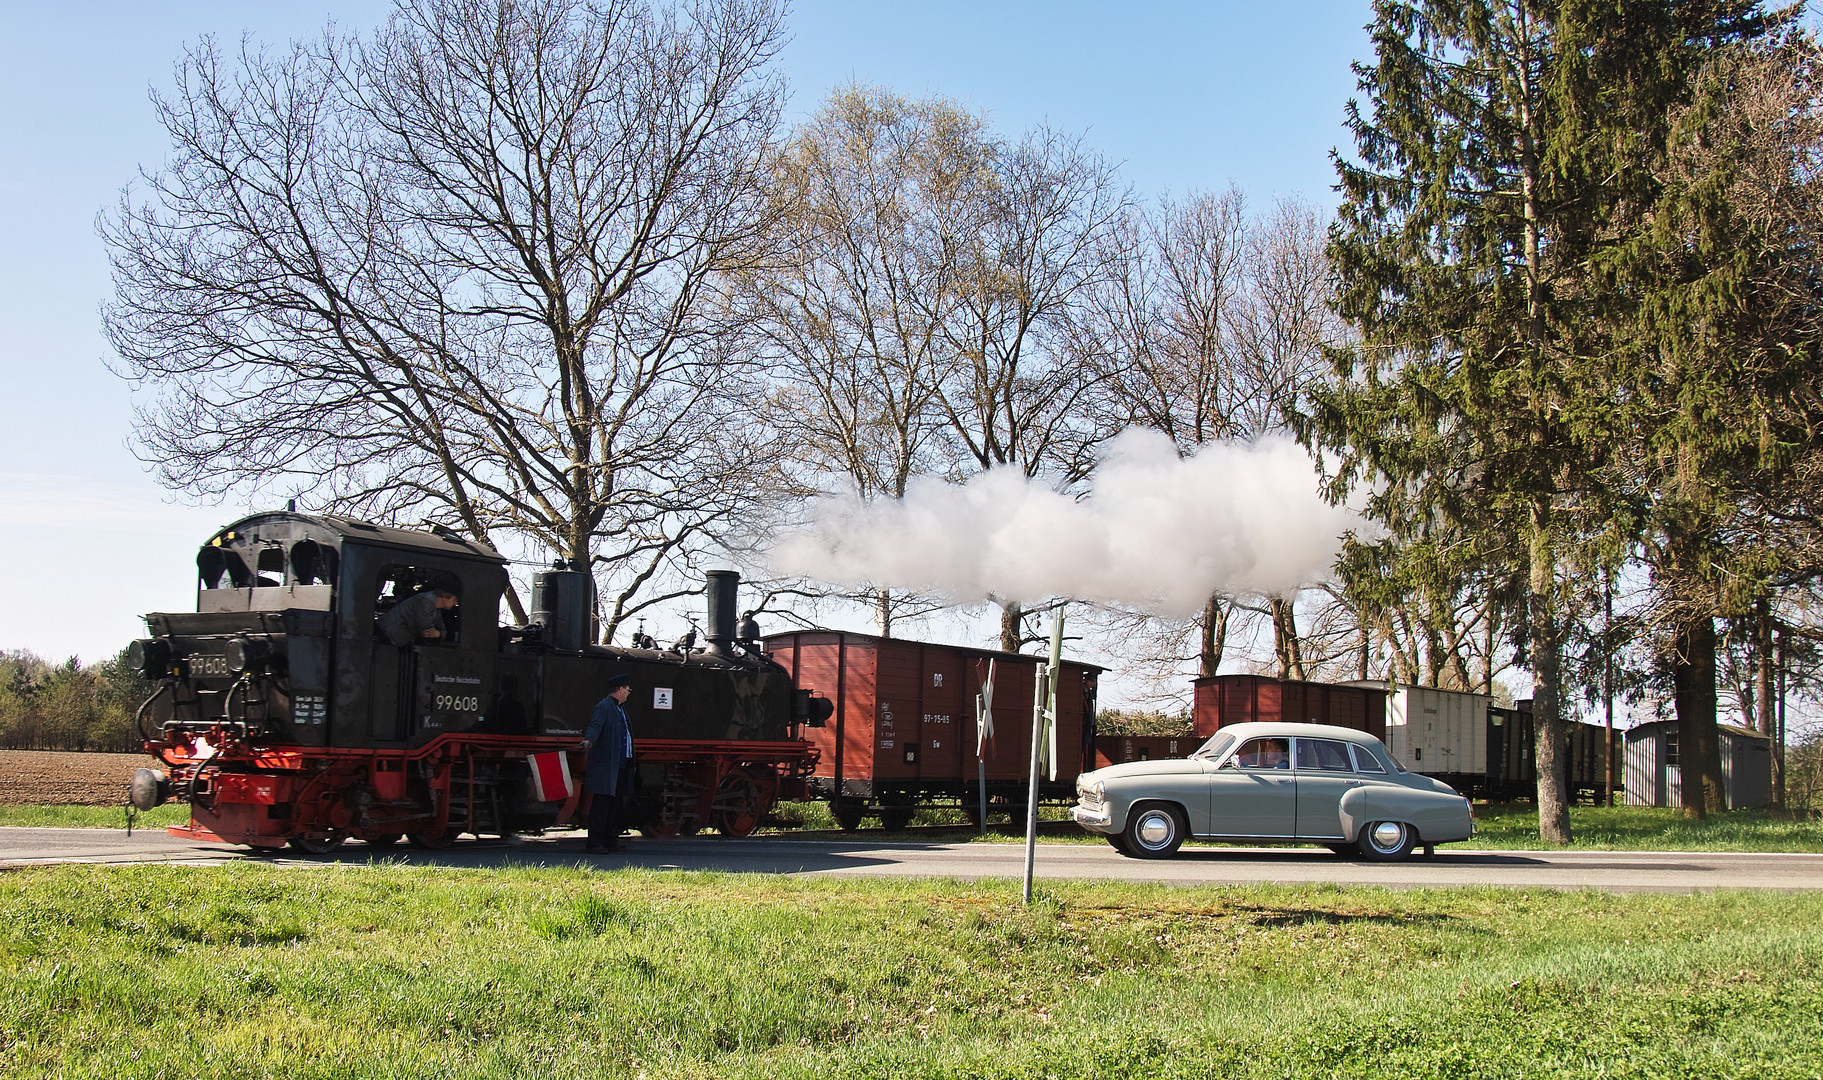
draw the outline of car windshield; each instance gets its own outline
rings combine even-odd
[[[1192,753],[1191,757],[1202,758],[1218,758],[1230,748],[1236,740],[1232,734],[1218,732]]]

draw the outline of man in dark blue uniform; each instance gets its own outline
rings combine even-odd
[[[633,760],[633,743],[624,704],[631,694],[631,677],[621,673],[609,679],[607,696],[595,706],[584,736],[584,746],[588,751],[586,774],[586,791],[591,795],[586,853],[595,854],[617,850],[619,846],[615,819],[619,801],[630,792]]]

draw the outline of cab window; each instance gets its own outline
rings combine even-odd
[[[1387,771],[1377,758],[1367,747],[1359,745],[1353,745],[1352,750],[1357,771],[1368,773],[1383,773]]]
[[[293,583],[299,585],[323,584],[334,585],[336,562],[336,551],[309,539],[304,539],[293,545],[290,552],[290,558]]]
[[[269,545],[259,549],[256,559],[257,576],[255,580],[256,587],[275,587],[284,584],[285,566],[285,553],[282,547],[275,545]]]
[[[1289,769],[1291,761],[1290,754],[1290,740],[1286,738],[1256,738],[1244,743],[1234,759],[1241,769]]]
[[[210,590],[221,588],[247,588],[254,584],[254,575],[239,554],[215,544],[200,548],[197,558],[199,582],[203,589]]]
[[[1324,771],[1352,771],[1348,744],[1334,740],[1299,738],[1297,742],[1297,768],[1301,770]]]
[[[377,577],[374,607],[376,626],[383,636],[397,637],[402,634],[413,644],[452,645],[461,641],[461,583],[456,574],[446,570],[401,564],[385,566]],[[393,628],[391,624],[400,622],[399,617],[387,618],[393,611],[421,596],[439,593],[447,594],[455,599],[454,605],[435,604],[435,613],[424,611],[411,613],[420,616],[403,629]],[[427,637],[422,633],[427,626],[438,630],[435,637]],[[421,607],[431,601],[419,601]]]

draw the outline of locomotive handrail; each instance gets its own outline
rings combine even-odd
[[[165,693],[173,691],[175,685],[169,681],[165,681],[141,704],[136,712],[134,722],[136,731],[144,743],[153,741],[144,728],[144,721],[153,704]]]

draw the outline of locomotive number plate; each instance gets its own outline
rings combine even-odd
[[[231,673],[226,658],[219,655],[199,655],[190,658],[189,663],[191,677],[228,677]]]

